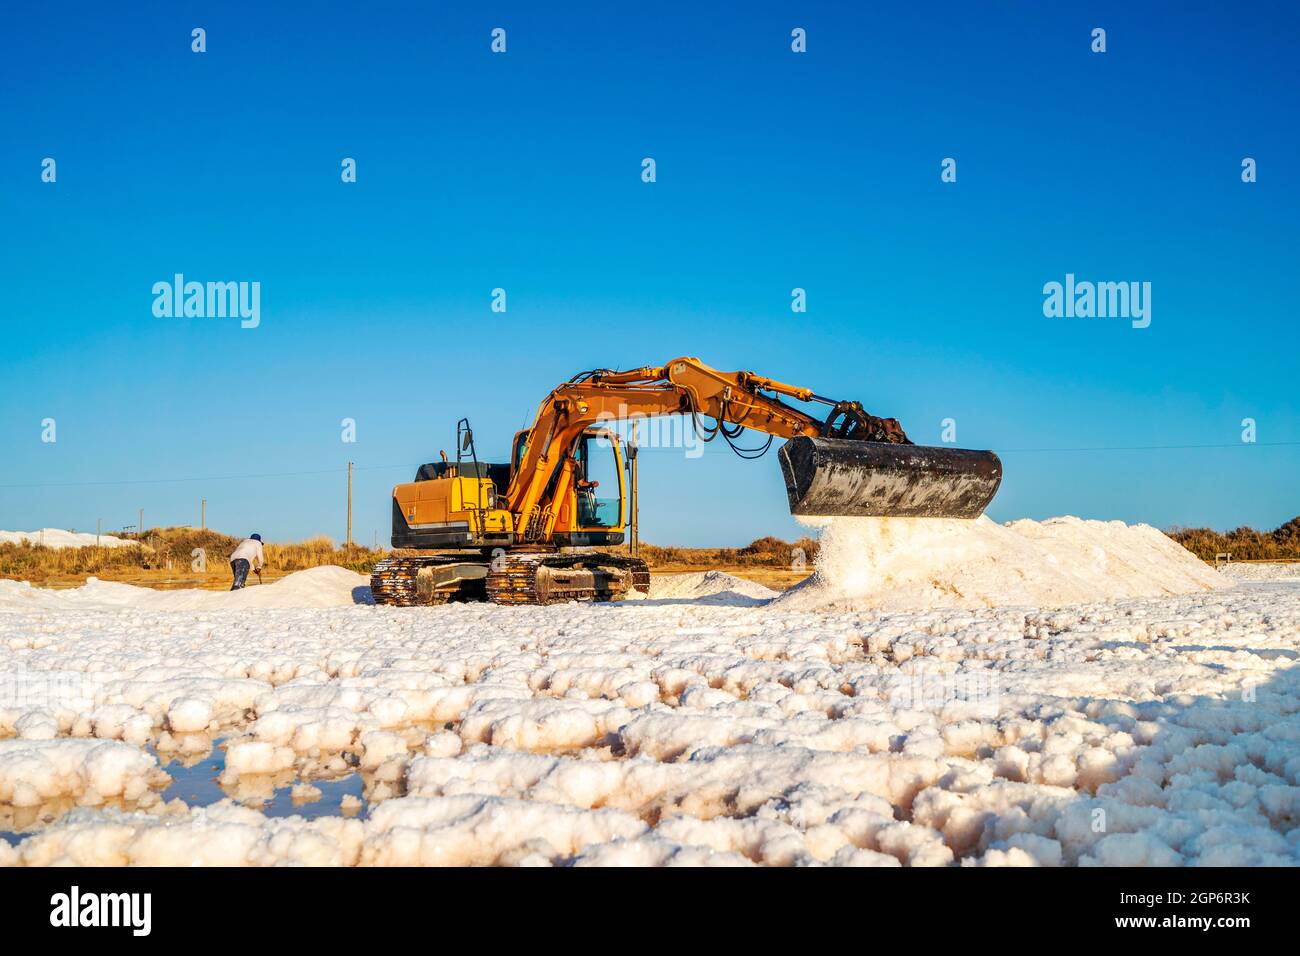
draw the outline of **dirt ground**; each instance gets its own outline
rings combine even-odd
[[[674,562],[662,565],[650,564],[652,574],[680,574],[716,570],[756,582],[774,590],[785,590],[804,580],[811,574],[812,568],[797,571],[786,568],[777,568],[762,566],[734,564],[711,564],[702,562]]]
[[[202,573],[184,570],[129,568],[108,568],[93,574],[77,573],[53,574],[40,582],[39,586],[49,588],[69,588],[82,586],[88,577],[95,577],[100,580],[118,582],[164,590],[197,588],[211,590],[227,590],[231,583],[231,574],[228,565]],[[293,572],[285,570],[268,570],[263,572],[263,580],[268,583]],[[255,586],[259,583],[256,575],[249,574],[249,586]]]

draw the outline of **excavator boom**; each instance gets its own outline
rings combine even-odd
[[[994,452],[914,445],[896,420],[869,415],[858,402],[830,400],[810,390],[747,372],[720,372],[689,356],[660,365],[624,371],[597,370],[581,374],[553,391],[539,408],[520,467],[514,475],[507,495],[511,511],[528,517],[535,538],[548,532],[546,495],[578,436],[592,425],[655,415],[689,414],[705,441],[721,436],[729,443],[744,429],[789,439],[778,454],[793,515],[837,515],[977,518],[995,495],[1001,480],[1001,463]],[[783,402],[783,397],[830,407],[824,420]],[[562,471],[558,491],[567,491]]]

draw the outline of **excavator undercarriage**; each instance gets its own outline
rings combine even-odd
[[[403,606],[443,604],[458,601],[489,601],[500,604],[527,604],[542,605],[575,601],[614,601],[624,599],[633,590],[648,594],[650,581],[648,566],[639,558],[591,551],[571,552],[502,552],[474,558],[459,553],[387,558],[379,562],[372,571],[371,586],[376,603]]]

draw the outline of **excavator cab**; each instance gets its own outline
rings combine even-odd
[[[583,431],[573,446],[573,467],[566,494],[558,494],[562,473],[559,468],[552,474],[544,497],[555,502],[556,518],[554,529],[555,543],[564,546],[612,545],[623,542],[626,518],[625,460],[617,433],[606,428],[592,427]],[[510,477],[514,478],[521,466],[527,451],[531,430],[525,429],[516,433],[512,443]]]
[[[623,460],[617,435],[605,429],[589,429],[583,434],[575,449],[575,463],[574,484],[576,499],[577,525],[582,530],[602,531],[621,530],[623,525],[624,475]]]
[[[513,440],[510,464],[510,476],[512,479],[522,463],[528,439],[531,433],[531,429],[523,429],[516,433]]]

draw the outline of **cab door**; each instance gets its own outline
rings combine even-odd
[[[625,495],[623,459],[618,436],[608,429],[589,429],[583,433],[575,451],[575,466],[573,486],[574,502],[574,516],[573,525],[577,531],[603,532],[622,532],[624,525],[624,507]]]

